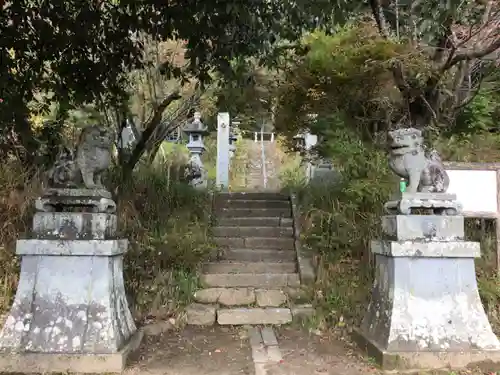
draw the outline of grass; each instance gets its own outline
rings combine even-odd
[[[247,186],[247,175],[248,153],[248,141],[243,140],[240,136],[235,145],[236,147],[234,155],[231,161],[229,173],[229,189],[232,191],[244,191]]]

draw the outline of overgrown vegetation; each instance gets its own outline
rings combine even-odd
[[[119,224],[122,236],[129,239],[131,246],[125,260],[125,278],[129,293],[134,301],[134,310],[139,317],[148,314],[166,316],[177,312],[178,304],[183,304],[190,300],[197,285],[196,273],[201,261],[207,257],[213,247],[210,240],[210,196],[206,191],[199,192],[175,180],[168,180],[166,168],[162,170],[153,170],[143,169],[136,174],[134,179],[126,189],[126,194],[120,198]]]
[[[329,142],[335,142],[336,147],[329,155],[334,165],[341,170],[346,180],[338,185],[305,185],[301,175],[285,173],[284,180],[291,188],[298,191],[303,217],[304,241],[310,250],[317,255],[318,276],[314,296],[319,318],[317,322],[322,328],[343,326],[347,323],[358,325],[366,309],[372,282],[372,260],[369,253],[371,239],[381,238],[380,216],[383,215],[383,205],[397,189],[397,181],[388,169],[385,154],[380,151],[362,144],[356,134],[348,134],[346,129],[343,136]],[[500,332],[500,313],[498,306],[500,299],[500,289],[496,266],[496,245],[494,226],[492,222],[487,222],[483,233],[477,220],[469,219],[465,221],[467,226],[467,237],[472,240],[481,242],[482,258],[476,262],[480,293],[491,322],[497,332]],[[489,149],[489,157],[475,156],[475,161],[496,161],[500,155],[499,140],[496,136],[496,150]],[[439,145],[461,151],[454,155],[467,154],[466,142],[456,142],[452,141]],[[495,136],[490,135],[489,144],[491,145]],[[463,161],[457,157],[449,160]],[[491,158],[496,151],[496,158]],[[474,145],[480,144],[475,140]],[[294,181],[294,177],[300,178]]]
[[[306,184],[303,164],[299,167],[296,156],[291,155],[288,166],[282,173],[283,182],[298,192],[303,216],[304,240],[308,247],[317,254],[318,274],[314,297],[319,315],[319,324],[324,327],[343,326],[346,322],[358,323],[364,313],[372,282],[369,242],[381,236],[380,217],[383,213],[383,205],[398,188],[398,179],[388,168],[385,146],[385,130],[391,122],[392,114],[401,110],[398,106],[400,98],[387,68],[387,62],[396,56],[404,61],[405,67],[412,67],[414,74],[428,74],[424,55],[408,50],[408,46],[379,36],[371,25],[362,23],[344,28],[333,36],[317,33],[304,41],[308,47],[308,53],[296,61],[281,88],[276,125],[287,135],[286,145],[290,146],[294,144],[293,136],[300,131],[308,130],[319,136],[320,142],[311,152],[314,158],[327,158],[342,175],[342,180],[335,185]],[[445,161],[496,162],[500,161],[500,135],[491,131],[498,109],[499,92],[486,88],[478,93],[458,116],[455,126],[438,131],[433,126],[426,129],[427,138],[431,145],[440,151]],[[477,220],[469,219],[467,223],[468,237],[481,242],[483,257],[476,262],[481,296],[496,331],[500,332],[500,288],[495,263],[496,246],[492,222],[487,224],[483,233]],[[307,114],[318,115],[313,119]]]
[[[210,196],[208,191],[197,191],[180,182],[175,172],[182,166],[170,163],[141,168],[134,173],[134,178],[128,181],[118,202],[119,235],[129,240],[129,249],[125,259],[125,278],[127,291],[135,318],[141,319],[151,316],[166,318],[177,314],[180,307],[189,302],[197,285],[197,273],[199,265],[209,254],[213,246],[210,237]],[[2,272],[0,280],[0,311],[4,312],[9,309],[17,286],[19,261],[15,253],[15,241],[30,231],[35,198],[41,194],[41,179],[25,172],[24,168],[18,163],[3,163],[0,168],[0,189],[1,195],[0,216],[2,224],[0,243],[2,247],[1,255]],[[112,170],[107,183],[112,186],[120,171]],[[170,160],[174,157],[171,149]]]

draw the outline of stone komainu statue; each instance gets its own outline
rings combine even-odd
[[[97,125],[93,125],[83,129],[80,135],[78,144],[75,151],[73,151],[66,147],[62,149],[58,156],[54,165],[48,172],[49,187],[68,188],[77,188],[79,187],[91,189],[98,188],[103,188],[101,177],[103,172],[109,168],[111,161],[111,152],[114,141],[114,134],[110,129]]]
[[[449,178],[443,164],[439,154],[435,149],[429,152],[425,152],[422,133],[419,129],[408,128],[406,129],[400,129],[389,132],[389,166],[394,173],[408,181],[408,185],[406,191],[410,193],[421,192],[431,192],[444,193],[448,189],[449,183]]]

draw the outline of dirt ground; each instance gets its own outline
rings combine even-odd
[[[255,375],[255,368],[253,363],[247,329],[242,327],[220,327],[200,328],[189,326],[181,330],[173,330],[161,322],[149,327],[139,350],[131,359],[123,375]],[[303,330],[291,327],[282,327],[275,330],[283,360],[279,364],[265,365],[266,375],[383,375],[377,367],[367,361],[348,340],[339,335],[316,335]],[[458,371],[419,372],[418,375],[500,375],[499,373],[476,370]],[[390,375],[403,375],[403,373],[393,372]]]
[[[227,328],[218,326],[207,328],[199,328],[188,326],[180,331],[167,331],[154,336],[145,335],[139,353],[131,362],[124,374],[133,375],[152,374],[167,375],[252,375],[254,371],[250,348],[245,330],[241,328]]]
[[[284,327],[275,330],[278,340],[283,359],[282,363],[276,365],[268,366],[268,375],[300,375],[304,374],[319,375],[358,375],[374,373],[378,373],[377,369],[362,359],[358,353],[349,346],[348,342],[343,342],[338,338],[334,338],[330,336],[320,336],[309,333],[304,330],[299,330],[292,328]]]
[[[195,375],[229,375],[246,374],[251,375],[255,373],[251,353],[251,349],[246,329],[242,327],[223,327],[197,328],[189,326],[180,331],[172,331],[153,336],[145,336],[139,354],[130,364],[127,374]],[[351,349],[344,343],[335,339],[316,336],[293,328],[275,329],[283,359],[281,363],[267,367],[269,375],[358,375],[378,372],[375,368],[361,359],[357,353]]]
[[[139,352],[132,360],[125,374],[130,375],[152,374],[157,375],[255,375],[247,331],[244,327],[222,327],[198,328],[188,326],[182,330],[176,331],[156,332],[152,335],[145,336]],[[266,365],[267,375],[357,375],[368,374],[381,375],[382,373],[377,367],[367,361],[348,340],[338,335],[317,335],[291,327],[282,327],[275,329],[283,359],[280,364]],[[459,372],[450,371],[432,372],[420,372],[419,375],[495,375],[495,373],[475,370],[468,370]]]

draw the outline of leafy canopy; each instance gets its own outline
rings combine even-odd
[[[227,74],[231,69],[231,60],[257,55],[263,57],[272,52],[277,42],[294,40],[306,29],[310,29],[331,19],[332,12],[323,10],[324,1],[260,0],[245,1],[193,0],[164,1],[144,0],[6,0],[1,3],[0,22],[0,95],[4,103],[0,107],[0,126],[13,135],[9,140],[2,139],[2,143],[21,144],[28,158],[38,148],[29,118],[30,110],[28,105],[37,101],[36,109],[41,112],[48,111],[51,102],[59,103],[62,115],[70,107],[90,102],[98,102],[102,107],[107,105],[120,106],[127,96],[127,72],[144,67],[142,36],[147,35],[157,41],[174,39],[185,42],[188,65],[185,69],[172,65],[168,60],[157,67],[162,74],[195,76],[203,82],[210,79],[210,72],[214,70]]]

